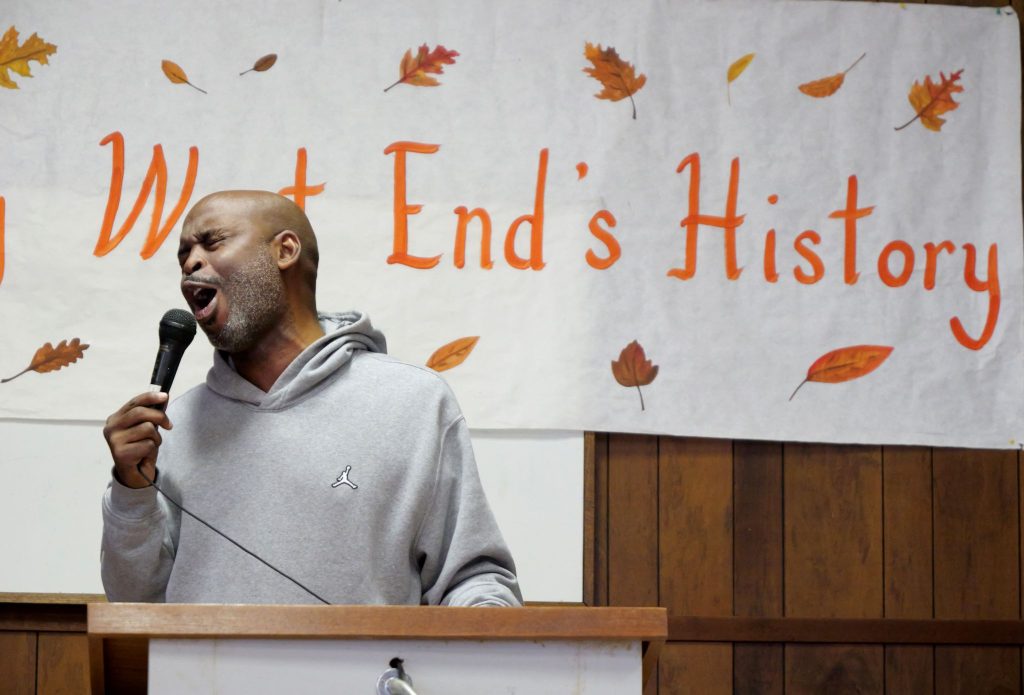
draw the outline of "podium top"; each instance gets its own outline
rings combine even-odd
[[[664,641],[667,637],[667,613],[665,608],[599,608],[577,607],[478,608],[423,606],[349,606],[93,603],[88,605],[88,634],[94,638],[132,637],[193,639],[198,638],[400,639],[491,640],[619,640]]]

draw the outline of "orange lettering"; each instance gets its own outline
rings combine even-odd
[[[883,283],[890,287],[902,287],[908,282],[913,272],[915,257],[913,249],[907,242],[900,240],[894,240],[886,245],[880,253],[877,264],[878,273]],[[903,268],[898,276],[893,275],[889,266],[889,259],[894,252],[900,252],[904,256]]]
[[[847,284],[852,285],[856,283],[859,276],[856,267],[857,220],[871,214],[875,206],[863,208],[857,208],[858,186],[857,176],[851,175],[848,180],[847,203],[845,209],[836,210],[829,214],[830,219],[843,219],[845,232],[844,271],[844,279]]]
[[[465,206],[461,206],[454,209],[454,213],[458,216],[454,257],[454,261],[457,268],[463,268],[465,264],[465,252],[468,221],[474,217],[480,220],[482,230],[480,263],[482,268],[490,269],[494,266],[491,257],[491,233],[492,229],[490,216],[484,208],[478,208],[468,212]]]
[[[189,161],[184,182],[178,202],[162,227],[160,222],[166,195],[167,179],[167,170],[161,144],[154,145],[152,160],[134,205],[115,237],[110,238],[120,201],[124,176],[124,136],[116,130],[101,140],[99,145],[113,144],[111,185],[100,234],[93,254],[98,257],[104,256],[116,248],[133,227],[147,201],[155,180],[156,186],[150,229],[140,254],[143,259],[148,259],[155,254],[184,210],[191,196],[198,170],[198,148],[192,145],[189,150]]]
[[[776,269],[776,233],[774,229],[771,229],[767,232],[765,240],[764,263],[764,275],[767,282],[774,283],[778,281],[779,275]]]
[[[794,266],[794,276],[801,284],[814,284],[821,280],[825,272],[822,260],[805,242],[809,241],[811,244],[818,245],[821,241],[820,235],[813,230],[807,230],[797,236],[794,242],[794,248],[798,254],[810,263],[812,268],[812,273],[808,274],[798,266]]]
[[[513,221],[506,234],[504,250],[506,261],[513,267],[520,269],[526,269],[541,270],[545,265],[543,258],[543,232],[545,187],[548,158],[548,149],[544,148],[540,152],[535,196],[534,213],[523,215]],[[515,238],[519,228],[522,223],[529,223],[531,228],[529,259],[525,259],[517,255],[515,248]]]
[[[385,148],[384,155],[395,153],[394,180],[394,229],[393,252],[387,259],[388,264],[400,264],[419,269],[428,269],[437,265],[442,255],[423,257],[408,255],[408,216],[419,213],[422,209],[423,205],[407,203],[406,153],[431,154],[436,153],[441,146],[436,145],[404,141],[396,141]]]
[[[615,227],[617,223],[616,219],[610,211],[602,209],[595,213],[590,220],[588,226],[591,233],[607,247],[608,255],[604,258],[599,257],[589,248],[585,256],[587,262],[591,267],[601,270],[607,269],[621,257],[621,247],[616,238],[607,230],[601,227],[599,223],[601,220],[611,228]]]
[[[297,150],[294,185],[280,189],[278,193],[283,196],[292,196],[294,201],[301,209],[305,210],[305,198],[321,194],[325,187],[324,183],[307,187],[306,181],[307,161],[307,153],[306,148],[302,147]]]
[[[978,278],[976,270],[977,252],[973,244],[963,244],[966,254],[964,276],[966,285],[976,292],[988,292],[989,299],[987,317],[982,333],[978,339],[973,339],[968,335],[959,318],[953,317],[950,321],[952,331],[957,341],[966,347],[973,350],[979,350],[991,339],[997,323],[1001,299],[1001,294],[998,276],[997,249],[997,244],[991,244],[988,255],[988,274],[987,279],[983,281]]]
[[[929,290],[933,290],[936,282],[937,264],[937,258],[940,251],[945,251],[951,254],[955,252],[955,245],[950,241],[943,241],[937,245],[930,242],[924,244],[926,255],[926,262],[924,280],[924,289]]]
[[[699,198],[700,188],[700,153],[692,153],[683,159],[677,168],[677,173],[682,173],[687,167],[691,168],[688,195],[688,214],[679,225],[686,228],[685,264],[683,268],[671,268],[666,275],[684,280],[692,279],[696,272],[697,238],[700,224],[725,229],[725,253],[726,275],[729,280],[736,280],[742,271],[737,264],[735,231],[743,222],[745,215],[736,216],[740,166],[738,157],[732,159],[725,217],[720,217],[700,214]]]

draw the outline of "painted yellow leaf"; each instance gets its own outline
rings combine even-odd
[[[19,34],[15,27],[11,26],[0,40],[0,86],[10,89],[19,89],[18,84],[13,80],[8,71],[12,71],[23,77],[32,77],[29,62],[34,61],[42,65],[48,65],[48,57],[54,54],[57,50],[57,46],[46,42],[34,33],[21,45],[18,40]]]
[[[729,66],[727,76],[730,83],[736,80],[747,68],[755,57],[755,53],[750,53],[737,60]]]
[[[727,72],[727,93],[730,105],[731,103],[731,94],[728,94],[728,88],[747,68],[755,57],[756,53],[750,53],[743,56],[731,64]]]
[[[168,80],[175,84],[186,84],[203,93],[206,94],[207,92],[193,84],[189,81],[185,72],[179,65],[169,60],[162,60],[161,65],[162,70]]]

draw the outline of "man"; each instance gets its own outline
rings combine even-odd
[[[290,200],[266,191],[229,191],[202,198],[185,219],[178,252],[182,294],[217,352],[205,384],[189,390],[162,412],[166,394],[147,393],[136,396],[108,419],[104,432],[116,466],[103,503],[102,577],[109,600],[248,603],[306,603],[318,600],[165,501],[145,479],[152,480],[172,498],[327,601],[340,604],[520,605],[521,599],[513,563],[481,490],[465,421],[451,392],[434,372],[386,357],[384,336],[361,313],[318,315],[315,298],[318,254],[315,235],[303,211]]]

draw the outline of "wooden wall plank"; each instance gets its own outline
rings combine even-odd
[[[733,651],[733,695],[784,695],[784,650],[782,644],[735,643]]]
[[[783,617],[783,544],[782,443],[771,442],[736,441],[733,448],[734,566],[733,604],[734,615],[744,617]],[[784,664],[782,644],[735,644],[733,658],[733,686],[735,694],[783,695]]]
[[[676,642],[666,644],[662,652],[659,664],[659,679],[662,695],[732,695],[733,691],[731,675],[733,670],[732,659],[732,644],[696,644]]]
[[[934,693],[934,648],[930,646],[886,646],[885,651],[885,683],[886,695],[918,695],[924,693]]]
[[[88,693],[90,686],[90,661],[88,639],[85,634],[51,633],[39,633],[37,674],[38,678],[37,695],[54,695],[70,693]]]
[[[1009,695],[1021,692],[1020,649],[1007,647],[935,647],[935,693],[939,695],[971,695],[982,693]]]
[[[783,455],[784,524],[784,609],[787,617],[844,617],[877,618],[883,615],[882,507],[882,460],[880,447],[803,444],[785,444]],[[787,645],[784,652],[786,693],[882,693],[884,688],[884,647],[833,645]]]
[[[609,434],[597,433],[594,438],[594,551],[593,606],[609,606],[608,589],[608,474]]]
[[[929,619],[933,617],[932,480],[931,448],[923,447],[883,447],[883,520],[885,589],[884,596],[884,614],[886,618]],[[934,649],[929,646],[886,646],[885,651],[886,689],[888,694],[934,693]]]
[[[36,660],[37,638],[36,633],[25,631],[0,632],[0,675],[3,692],[12,695],[34,695],[36,687]]]
[[[638,435],[612,434],[609,439],[608,492],[608,537],[609,571],[608,584],[609,606],[658,606],[658,438]]]
[[[784,448],[785,614],[789,617],[883,617],[882,547],[881,450],[877,447],[806,444],[786,444]]]
[[[934,479],[935,571],[935,617],[954,619],[1014,619],[1020,617],[1019,582],[1018,490],[1016,451],[986,451],[936,448],[933,454]]]
[[[733,610],[733,579],[732,442],[728,440],[662,437],[659,446],[659,473],[660,485],[659,508],[660,601],[673,615],[730,616]]]
[[[1020,614],[1019,537],[1019,492],[1017,454],[1013,451],[988,451],[935,448],[933,452],[935,618],[953,618],[1018,619]],[[947,693],[992,692],[1019,693],[1021,674],[1020,648],[939,647],[935,651],[935,692],[943,695]]]
[[[933,614],[932,571],[932,481],[931,449],[923,447],[885,447],[883,452],[884,544],[884,574],[885,578],[884,617],[914,619],[931,618]]]
[[[783,592],[782,447],[781,443],[737,441],[734,446],[733,471],[734,515],[734,615],[746,617],[781,617],[783,613]]]
[[[884,695],[884,686],[883,647],[850,647],[843,645],[787,645],[785,649],[786,664],[785,679],[785,695]]]
[[[659,441],[659,512],[660,602],[674,615],[732,616],[733,608],[733,575],[732,442],[728,440],[662,437]],[[733,670],[731,645],[709,644],[673,644],[669,654],[663,653],[659,677],[662,693],[730,693]]]

